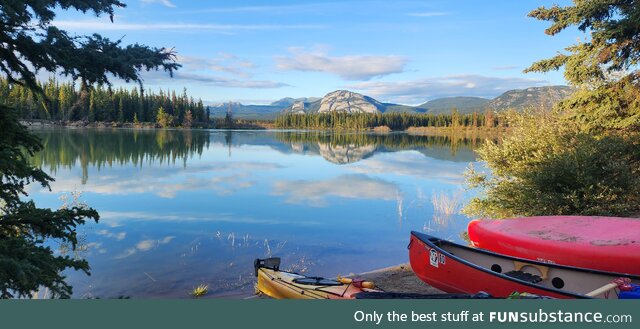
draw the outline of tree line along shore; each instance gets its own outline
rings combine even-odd
[[[184,89],[182,94],[178,95],[175,91],[165,91],[161,90],[157,92],[147,91],[137,88],[126,89],[122,88],[114,89],[110,86],[98,85],[94,87],[77,87],[71,82],[62,82],[52,78],[44,82],[38,82],[41,93],[19,84],[11,83],[6,79],[0,78],[0,102],[4,105],[16,108],[20,117],[24,120],[28,120],[60,122],[84,122],[88,123],[101,122],[126,123],[157,123],[165,127],[174,126],[189,126],[194,123],[205,123],[209,122],[209,116],[202,100],[189,97]]]
[[[71,127],[86,127],[167,128],[171,127],[194,128],[274,129],[355,130],[374,130],[378,132],[409,130],[418,133],[434,133],[451,130],[504,128],[508,126],[506,115],[489,110],[462,114],[455,109],[445,114],[417,113],[347,113],[339,112],[296,114],[282,114],[273,121],[267,120],[241,120],[233,118],[233,114],[229,112],[225,118],[211,118],[209,107],[204,105],[202,99],[197,100],[187,95],[186,89],[179,95],[174,91],[142,92],[137,88],[127,89],[106,87],[99,85],[93,88],[77,88],[72,82],[61,82],[52,78],[45,82],[39,82],[44,96],[18,84],[13,84],[5,79],[0,79],[0,99],[3,104],[18,109],[20,118],[26,123],[41,125],[53,124]]]

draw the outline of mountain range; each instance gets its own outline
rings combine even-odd
[[[326,113],[336,111],[350,113],[430,113],[435,114],[448,113],[455,108],[461,114],[476,112],[483,112],[489,109],[500,111],[511,109],[521,110],[530,107],[538,107],[551,108],[554,104],[573,94],[573,89],[566,86],[549,86],[510,90],[493,99],[478,97],[448,97],[435,99],[417,106],[413,106],[380,102],[371,97],[346,90],[339,90],[329,93],[321,98],[314,97],[302,98],[284,98],[267,105],[246,105],[236,102],[232,102],[209,105],[211,117],[224,117],[230,109],[235,118],[242,119],[251,119],[274,120],[279,114],[292,113]]]

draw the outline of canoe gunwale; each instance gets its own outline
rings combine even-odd
[[[547,263],[500,254],[490,251],[481,249],[473,248],[448,241],[423,233],[412,231],[410,234],[420,241],[455,261],[471,268],[491,275],[499,278],[503,280],[507,280],[515,283],[525,285],[529,287],[575,298],[584,299],[590,299],[594,298],[583,294],[573,292],[539,285],[505,275],[475,264],[449,252],[436,244],[439,243],[449,245],[472,252],[479,253],[512,261],[517,261],[535,265],[575,271],[594,274],[622,277],[640,281],[640,277],[638,276],[620,273],[595,270]]]

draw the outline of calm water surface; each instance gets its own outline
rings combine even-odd
[[[192,288],[203,283],[209,285],[210,297],[252,295],[254,288],[252,261],[257,257],[281,256],[284,268],[328,277],[368,271],[409,261],[406,248],[411,229],[459,241],[469,219],[459,214],[448,216],[434,209],[433,198],[442,196],[464,202],[463,173],[468,165],[475,160],[472,141],[430,136],[386,135],[288,131],[173,131],[53,129],[35,131],[43,140],[46,149],[33,160],[56,179],[50,192],[30,185],[30,196],[40,205],[59,209],[72,192],[82,192],[81,201],[97,209],[102,216],[99,224],[87,224],[81,230],[82,250],[79,255],[86,258],[92,266],[92,276],[72,272],[68,275],[76,298],[128,296],[134,298],[187,298]]]

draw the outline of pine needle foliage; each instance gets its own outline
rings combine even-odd
[[[56,15],[56,10],[74,10],[99,16],[106,15],[113,19],[115,8],[126,6],[122,2],[115,0],[17,0],[13,1],[0,1],[0,71],[9,84],[26,87],[29,91],[44,97],[47,103],[46,93],[36,81],[36,73],[41,70],[58,73],[81,82],[82,93],[76,105],[90,110],[90,89],[93,84],[109,85],[109,77],[116,77],[128,82],[138,82],[142,88],[141,70],[162,69],[170,73],[179,68],[172,50],[153,48],[137,44],[123,46],[122,40],[112,41],[99,35],[83,36],[72,35],[51,24]],[[53,241],[71,247],[71,251],[75,251],[78,244],[77,228],[89,220],[99,220],[99,215],[95,210],[78,205],[55,210],[37,207],[33,201],[25,201],[27,184],[35,183],[47,188],[53,179],[40,169],[30,164],[28,158],[43,148],[40,141],[19,123],[19,110],[0,104],[0,298],[32,298],[33,292],[43,288],[53,297],[69,298],[72,294],[72,287],[65,281],[64,270],[73,269],[89,273],[89,265],[85,260],[56,254],[51,247]]]

